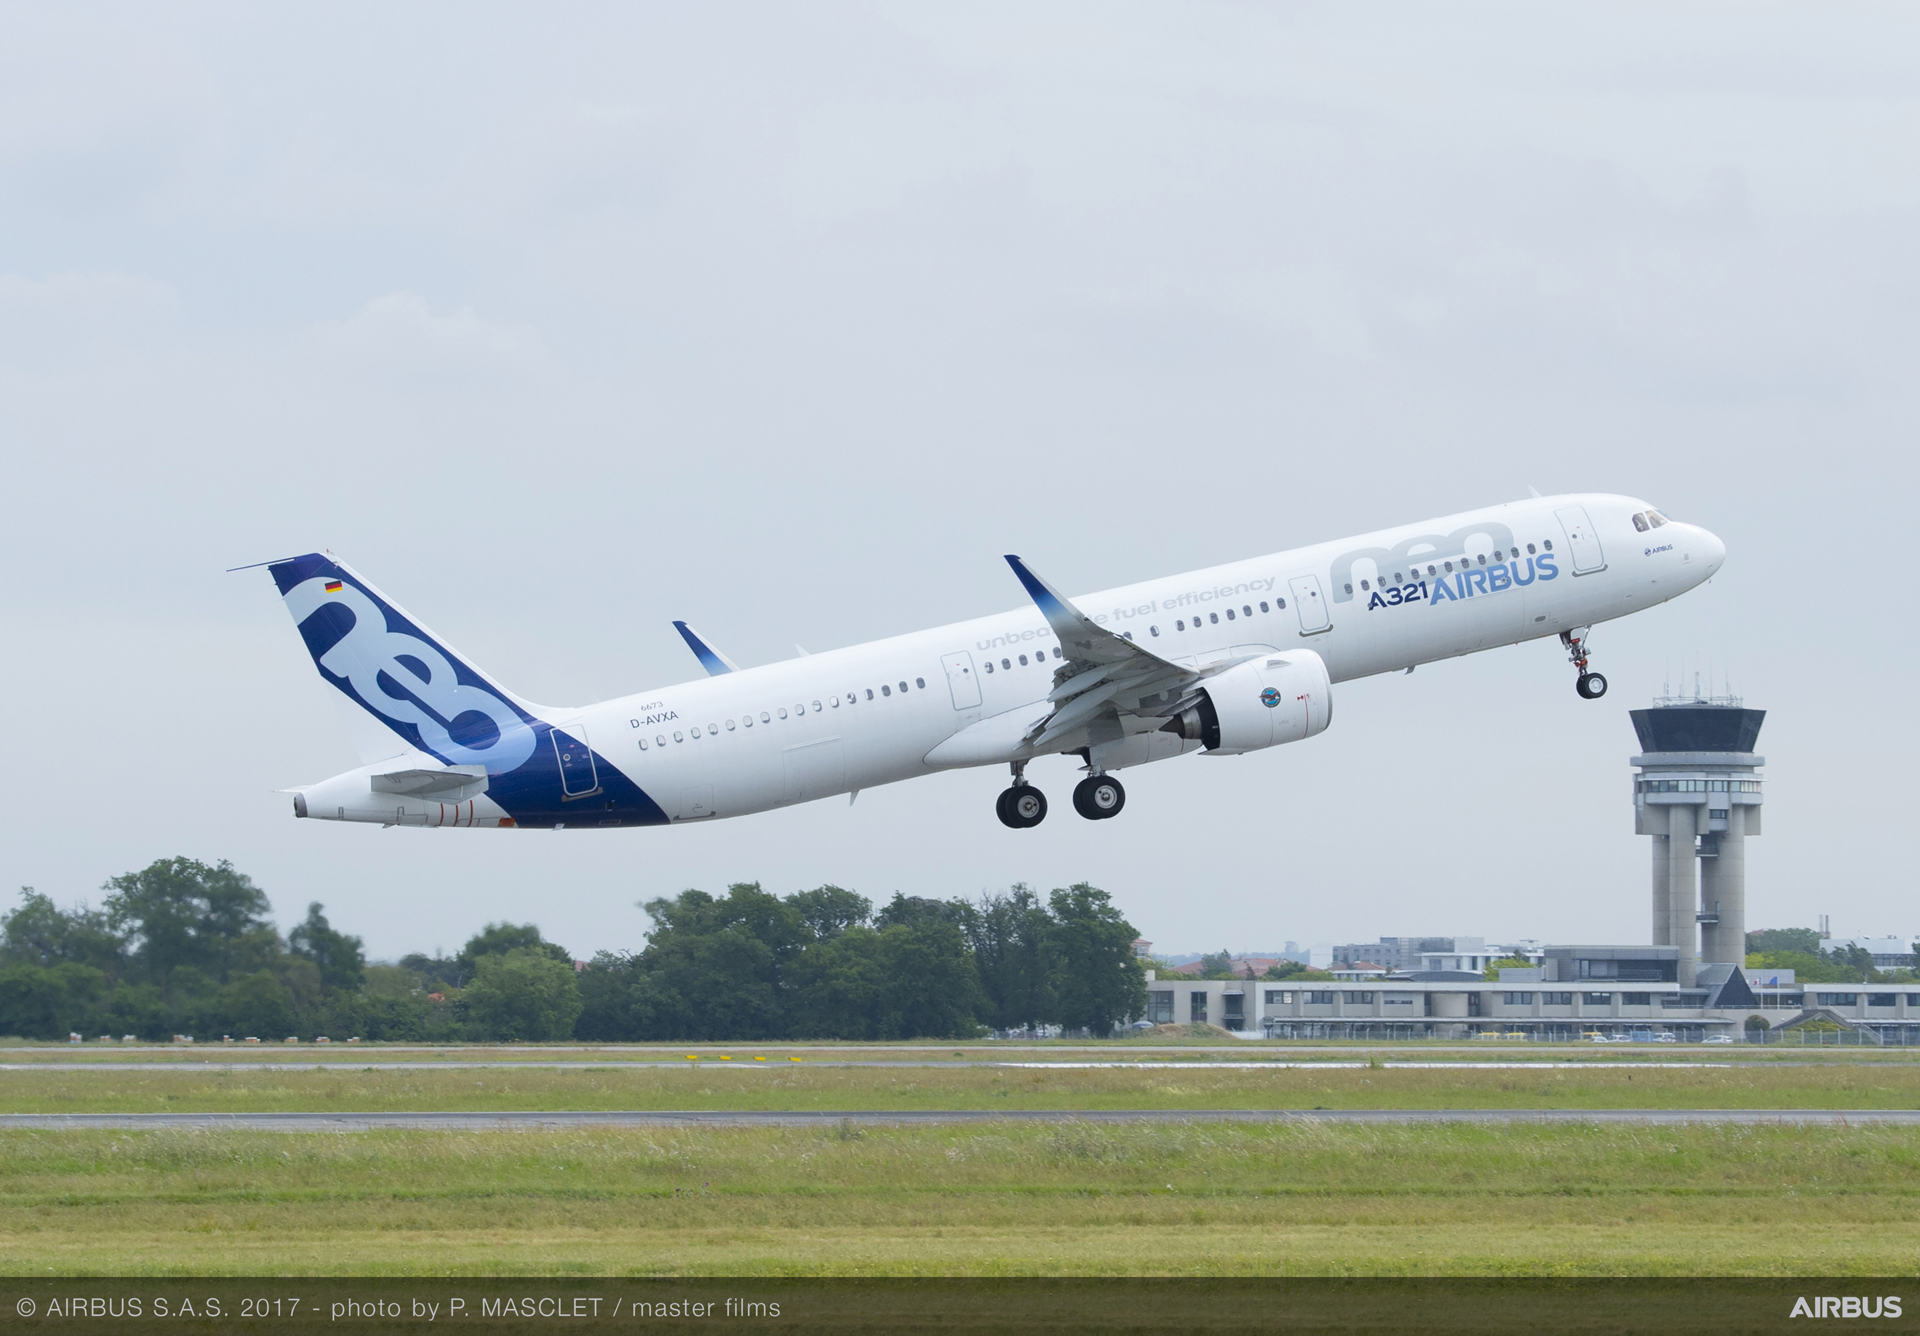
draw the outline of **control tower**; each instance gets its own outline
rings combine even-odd
[[[1643,753],[1633,757],[1636,833],[1652,836],[1652,944],[1679,946],[1678,980],[1682,987],[1693,986],[1699,963],[1745,964],[1745,838],[1762,833],[1762,782],[1757,770],[1765,761],[1753,751],[1766,711],[1745,709],[1738,697],[1696,697],[1660,697],[1653,708],[1629,712]]]

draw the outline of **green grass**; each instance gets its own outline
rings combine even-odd
[[[728,1275],[1129,1274],[1770,1275],[1911,1274],[1920,1249],[1920,1129],[1678,1126],[1008,1125],[875,1129],[657,1129],[506,1133],[0,1132],[0,1269],[13,1274],[695,1274]]]
[[[376,1066],[313,1071],[16,1071],[0,1073],[0,1113],[131,1112],[697,1110],[793,1111],[1468,1108],[1614,1109],[1763,1108],[1920,1109],[1920,1066],[1837,1065],[1707,1068],[1649,1065],[1632,1069],[1455,1070],[1367,1068],[1289,1069],[1136,1069],[832,1068],[785,1064],[730,1067],[705,1062],[683,1068],[573,1071],[541,1069],[383,1070]]]

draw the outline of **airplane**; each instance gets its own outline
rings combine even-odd
[[[396,733],[406,749],[394,758],[291,790],[296,817],[400,826],[577,830],[692,823],[741,816],[963,767],[1007,766],[1012,777],[995,810],[1008,828],[1034,828],[1048,815],[1047,796],[1024,773],[1037,756],[1075,755],[1086,773],[1071,795],[1076,812],[1093,821],[1118,816],[1127,799],[1118,771],[1187,754],[1237,756],[1315,737],[1331,724],[1331,684],[1554,635],[1567,650],[1581,698],[1600,699],[1607,680],[1590,666],[1590,628],[1677,597],[1719,571],[1726,546],[1711,533],[1628,496],[1535,497],[1069,599],[1015,555],[1005,558],[1031,601],[1019,610],[758,667],[740,668],[684,621],[673,623],[708,676],[592,706],[542,706],[511,692],[328,552],[265,563],[323,679]]]

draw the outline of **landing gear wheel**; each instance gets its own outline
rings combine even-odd
[[[1083,780],[1076,787],[1073,794],[1073,804],[1079,814],[1090,820],[1108,819],[1118,814],[1125,805],[1125,790],[1113,775],[1093,775]]]
[[[1024,783],[1013,786],[1002,792],[996,802],[996,812],[1003,824],[1016,829],[1031,828],[1041,823],[1047,814],[1048,804],[1044,794],[1038,789]]]
[[[1605,695],[1608,685],[1605,676],[1591,670],[1587,642],[1591,627],[1581,627],[1561,632],[1559,637],[1578,673],[1576,684],[1577,694],[1584,699],[1595,700]]]

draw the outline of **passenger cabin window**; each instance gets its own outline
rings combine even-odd
[[[1001,665],[1003,669],[1010,670],[1012,665],[1010,659],[1002,658]],[[900,689],[904,691],[906,688],[903,682]]]
[[[1276,608],[1283,611],[1287,606],[1286,600],[1283,597],[1275,601]]]
[[[1226,612],[1227,620],[1235,620],[1235,612],[1230,607]]]
[[[1454,564],[1450,561],[1444,563],[1445,572],[1451,573],[1454,569]]]
[[[1186,631],[1186,624],[1184,619],[1176,619],[1176,631]]]
[[[1553,545],[1550,539],[1542,540],[1542,545],[1545,551],[1550,552],[1553,550]]]
[[[990,660],[986,660],[984,666],[986,672],[990,674],[996,671],[994,663]]]
[[[1362,579],[1360,583],[1362,591],[1370,591],[1371,586],[1367,579]]]
[[[1535,554],[1536,548],[1532,542],[1527,545],[1527,551],[1529,555]]]
[[[1350,582],[1344,584],[1344,590],[1346,594],[1350,595],[1354,592],[1352,584]]]
[[[1029,662],[1029,657],[1025,654],[1019,655],[1019,662],[1021,666],[1028,666]]]
[[[1151,637],[1158,637],[1160,634],[1157,624],[1149,627]]]
[[[1268,613],[1269,609],[1269,605],[1266,601],[1262,601],[1258,605],[1261,613],[1264,614]]]
[[[1249,617],[1253,616],[1252,607],[1243,604],[1242,612],[1244,616]]]
[[[883,696],[891,696],[892,692],[891,688],[888,686],[883,684],[881,691]]]
[[[1209,613],[1209,622],[1212,624],[1218,624],[1219,618],[1217,613]]]

